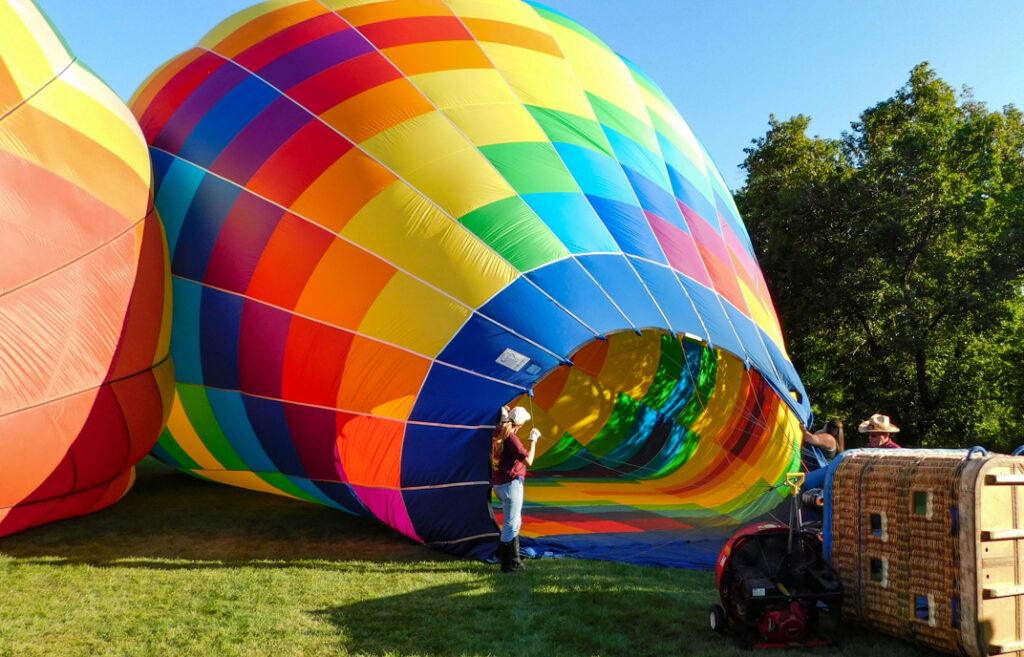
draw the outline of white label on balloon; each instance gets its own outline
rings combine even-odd
[[[529,361],[529,357],[525,355],[508,348],[507,347],[496,360],[496,362],[516,372],[520,371]]]

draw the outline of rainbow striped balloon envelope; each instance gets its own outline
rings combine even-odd
[[[177,396],[167,430],[154,451],[161,459],[208,479],[318,502],[379,519],[414,539],[464,555],[488,557],[498,543],[489,487],[489,437],[501,404],[526,405],[543,435],[527,487],[523,534],[535,549],[626,560],[710,564],[716,556],[687,546],[706,528],[743,521],[778,504],[783,474],[798,463],[799,419],[810,415],[803,388],[787,356],[772,302],[729,192],[699,142],[655,83],[577,23],[543,6],[512,0],[397,0],[384,2],[275,0],[254,6],[224,21],[200,42],[152,74],[131,103],[149,142],[172,256]]]
[[[121,498],[134,480],[134,464],[146,455],[158,439],[173,400],[174,374],[168,355],[171,325],[170,281],[166,240],[151,201],[151,166],[145,141],[127,105],[70,54],[57,33],[31,0],[0,0],[0,535],[100,509]]]

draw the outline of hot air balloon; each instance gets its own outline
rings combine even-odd
[[[134,464],[146,455],[158,439],[173,398],[174,374],[168,354],[171,322],[169,262],[163,230],[151,202],[151,166],[145,141],[127,105],[70,54],[57,33],[31,0],[0,0],[0,535],[103,508],[119,499],[134,481]]]
[[[544,436],[527,487],[522,536],[535,550],[658,563],[711,565],[718,551],[686,547],[705,528],[739,523],[779,504],[784,473],[798,467],[799,421],[810,417],[804,390],[788,357],[770,297],[730,193],[699,142],[656,83],[578,24],[553,10],[517,0],[278,1],[256,5],[225,20],[199,43],[152,74],[131,101],[155,161],[157,206],[167,227],[172,263],[177,393],[167,429],[153,452],[161,459],[207,479],[317,502],[381,520],[413,539],[463,555],[488,558],[498,544],[489,486],[489,436],[502,404],[526,405]]]

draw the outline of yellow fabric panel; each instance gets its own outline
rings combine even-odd
[[[628,68],[616,55],[579,33],[562,25],[551,22],[550,29],[565,57],[572,67],[583,89],[612,103],[644,124],[650,125],[650,120],[645,105],[636,89],[637,85]]]
[[[44,92],[33,98],[32,103],[41,110],[97,141],[128,165],[148,189],[150,185],[151,165],[146,141],[136,120],[122,100],[105,84],[89,72],[76,65],[71,68]]]
[[[527,424],[529,428],[536,428],[540,430],[542,435],[537,444],[536,455],[538,459],[551,448],[557,444],[566,431],[556,418],[550,415],[543,409],[535,405],[531,408],[529,401],[517,399],[511,406],[521,405],[531,411],[531,421]],[[519,432],[524,439],[528,436],[529,431]]]
[[[216,26],[201,39],[198,45],[203,48],[216,51],[221,42],[229,38],[235,32],[247,24],[275,11],[282,8],[304,3],[312,5],[319,4],[310,0],[266,0],[236,13],[224,20]]]
[[[254,18],[239,29],[228,35],[216,44],[213,50],[227,58],[233,59],[251,47],[260,43],[293,26],[330,12],[315,0],[304,1],[277,8]]]
[[[377,195],[360,210],[341,231],[340,235],[366,248],[388,262],[436,287],[472,308],[477,308],[514,280],[518,274],[511,266],[460,224],[444,214],[407,185],[399,181]]]
[[[436,357],[471,315],[471,310],[408,275],[399,272],[386,285],[358,327],[360,333],[432,358]]]
[[[491,42],[481,42],[481,47],[510,84],[522,103],[575,114],[596,121],[591,107],[572,69],[566,61],[532,50]],[[537,75],[538,69],[546,73],[542,76]]]
[[[548,24],[528,5],[518,0],[445,0],[455,13],[462,17],[471,18],[480,18],[510,23],[516,25],[521,25],[545,33],[549,32]]]
[[[3,46],[0,55],[14,79],[23,98],[39,90],[69,64],[72,58],[45,18],[31,2],[1,2],[0,7],[0,42]]]
[[[177,443],[195,463],[205,470],[220,470],[224,467],[207,448],[196,432],[181,402],[180,397],[177,392],[177,387],[190,384],[179,384],[176,388],[173,402],[167,424],[167,428]]]
[[[531,142],[547,141],[546,135],[516,96],[497,70],[474,69],[470,70],[446,71],[415,76],[410,79],[437,108],[441,110],[472,143],[479,146],[500,143]]]
[[[745,283],[742,278],[737,277],[737,282],[741,289],[748,308],[752,314],[752,318],[756,324],[773,338],[777,346],[782,347],[782,337],[777,330],[777,326],[771,313],[766,310],[761,301],[762,297],[750,289]],[[738,263],[733,263],[736,268],[743,267]]]
[[[618,390],[636,400],[640,400],[644,398],[655,378],[661,356],[661,347],[660,340],[653,340],[648,337],[639,336],[629,330],[615,334],[610,341],[608,353],[602,368],[601,378],[613,383]]]
[[[256,491],[270,493],[294,499],[301,499],[267,483],[256,474],[252,472],[220,470],[216,471],[198,470],[191,470],[196,474],[210,480],[229,485]]]
[[[172,324],[173,292],[172,278],[170,274],[170,257],[167,245],[165,226],[161,220],[159,226],[163,243],[163,265],[165,274],[163,284],[163,295],[162,320],[154,357],[154,365],[160,360],[169,354]]]
[[[642,99],[649,110],[655,114],[673,129],[673,133],[665,135],[678,149],[702,170],[706,168],[704,164],[705,158],[699,142],[688,125],[682,118],[674,107],[666,106],[663,101],[641,85],[637,85]]]
[[[586,374],[573,369],[569,373],[566,383],[556,405],[548,410],[552,419],[563,426],[563,431],[569,433],[579,442],[585,446],[598,434],[607,422],[614,408],[616,398],[614,389],[602,385],[597,380]]]
[[[482,154],[440,112],[431,112],[393,127],[363,142],[361,146],[372,156],[397,174],[453,218],[458,218],[478,208],[515,195],[515,191]]]

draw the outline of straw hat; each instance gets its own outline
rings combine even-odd
[[[858,430],[861,433],[872,433],[874,432],[895,433],[900,431],[899,427],[891,424],[889,416],[876,413],[859,425]]]

